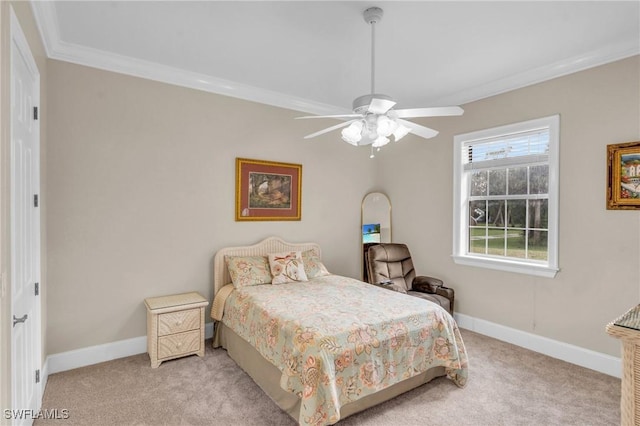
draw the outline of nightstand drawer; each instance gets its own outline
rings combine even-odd
[[[158,315],[158,336],[165,336],[171,334],[198,329],[200,326],[200,309],[192,309],[166,313]]]
[[[186,353],[198,351],[200,348],[201,343],[200,338],[200,330],[194,330],[192,331],[176,334],[160,337],[158,340],[158,359],[162,359],[170,357],[174,357]]]

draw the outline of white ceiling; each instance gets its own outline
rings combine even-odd
[[[473,1],[385,1],[286,1],[282,2],[212,1],[119,1],[31,1],[49,57],[312,113],[322,114],[349,111],[353,98],[370,92],[370,61],[371,31],[361,12],[372,5],[384,8],[384,18],[376,27],[376,92],[392,96],[401,108],[423,107],[461,104],[640,53],[640,1],[495,2]]]

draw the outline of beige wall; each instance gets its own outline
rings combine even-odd
[[[46,104],[46,67],[47,61],[43,46],[28,2],[13,1],[9,3],[2,1],[0,5],[0,169],[0,185],[2,189],[0,201],[0,270],[6,274],[7,286],[7,293],[0,301],[0,407],[11,407],[11,368],[10,364],[11,352],[10,348],[11,330],[10,255],[9,251],[10,243],[9,203],[10,149],[10,44],[10,5],[14,10],[17,18],[26,37],[40,74],[40,91],[41,105]],[[47,316],[46,301],[46,226],[45,222],[46,202],[42,193],[41,221],[42,243],[41,259],[42,263],[42,292],[41,292],[43,332],[42,354],[44,359],[47,354],[46,339],[46,320]],[[46,114],[41,114],[41,170],[47,170],[45,165],[47,124]],[[45,192],[45,183],[41,176],[41,193]]]
[[[638,302],[640,294],[640,213],[604,209],[606,144],[640,140],[640,58],[636,57],[466,105],[464,117],[424,120],[442,133],[430,142],[408,137],[404,143],[388,147],[372,162],[365,151],[346,146],[335,133],[307,142],[300,138],[326,123],[294,121],[295,112],[54,61],[47,61],[27,2],[12,2],[41,72],[41,116],[43,279],[43,355],[145,335],[144,297],[196,289],[211,299],[211,257],[223,245],[252,243],[271,234],[297,241],[317,240],[324,248],[326,262],[335,273],[359,277],[359,215],[362,196],[372,190],[384,190],[393,201],[393,240],[409,243],[419,271],[440,276],[456,289],[458,312],[619,357],[619,343],[604,333],[604,324]],[[561,117],[560,274],[553,280],[455,265],[451,260],[452,190],[451,183],[452,138],[456,134],[558,113]],[[244,157],[303,163],[303,219],[299,222],[234,222],[234,157]],[[9,69],[9,3],[0,1],[0,234],[0,267],[9,274],[8,237]],[[10,405],[10,296],[0,299],[0,405]]]
[[[363,195],[372,189],[375,161],[369,160],[367,152],[348,146],[333,134],[307,141],[301,137],[334,122],[293,120],[300,113],[52,60],[49,64],[49,147],[47,156],[48,242],[48,354],[145,335],[145,297],[196,290],[212,300],[212,257],[223,246],[252,244],[267,236],[276,235],[292,241],[318,241],[323,248],[325,261],[333,272],[359,277],[359,240],[360,206]],[[236,156],[303,164],[301,222],[234,222],[235,160]]]
[[[426,120],[422,122],[441,131],[437,138],[427,141],[414,138],[390,147],[382,156],[383,167],[378,170],[378,183],[390,195],[393,205],[393,241],[408,243],[418,272],[441,277],[456,290],[456,310],[464,314],[603,353],[620,356],[619,342],[606,334],[604,328],[607,323],[640,301],[640,211],[608,211],[605,207],[606,173],[606,144],[640,141],[640,56],[631,58],[465,105],[465,114],[461,117]],[[457,265],[452,260],[452,165],[453,135],[560,113],[560,187],[559,260],[561,269],[556,278],[550,279]]]
[[[326,262],[335,273],[359,277],[359,213],[362,196],[372,190],[384,190],[393,203],[393,240],[409,243],[420,272],[438,275],[457,290],[457,312],[619,357],[619,343],[605,334],[603,325],[638,301],[640,290],[640,219],[637,212],[605,210],[604,205],[606,144],[640,140],[640,117],[639,57],[635,57],[466,105],[465,116],[422,121],[442,131],[438,137],[429,141],[413,138],[385,148],[375,160],[369,160],[366,151],[348,147],[334,133],[309,142],[300,138],[325,123],[294,121],[295,112],[50,60],[48,70],[49,149],[46,156],[49,297],[48,301],[47,350],[49,354],[145,335],[144,297],[196,289],[211,299],[211,259],[216,250],[227,245],[252,243],[271,234],[296,241],[318,240],[324,248]],[[452,138],[456,134],[554,114],[561,114],[560,272],[554,280],[456,265],[451,261],[452,191]],[[234,160],[237,156],[303,164],[303,220],[299,222],[234,222]]]

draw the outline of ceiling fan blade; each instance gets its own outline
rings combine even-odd
[[[309,139],[340,128],[345,127],[358,120],[354,119],[344,122],[338,124],[311,134],[304,136],[304,139]]]
[[[395,114],[400,118],[428,117],[443,116],[456,116],[461,115],[465,112],[461,107],[457,106],[450,107],[441,107],[419,108],[408,109],[394,110]]]
[[[307,119],[328,118],[362,118],[362,114],[339,114],[337,115],[311,116],[307,116],[295,117],[295,119]]]
[[[399,119],[398,122],[411,129],[411,133],[426,139],[431,138],[436,136],[439,132],[435,130],[429,128],[412,122],[411,121]]]
[[[396,103],[395,101],[389,99],[373,98],[368,108],[368,113],[379,114],[384,114],[392,108]]]

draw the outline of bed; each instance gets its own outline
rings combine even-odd
[[[262,389],[276,404],[302,425],[320,425],[333,424],[350,415],[385,401],[438,377],[446,376],[461,388],[466,384],[468,367],[466,351],[456,323],[444,309],[431,302],[367,284],[351,278],[330,274],[322,264],[320,245],[313,243],[290,243],[275,237],[271,237],[251,246],[222,248],[214,256],[214,298],[211,315],[215,322],[213,346],[225,348],[229,355]],[[311,271],[309,280],[279,284],[275,284],[240,285],[237,270],[238,261],[246,271],[246,259],[259,259],[275,253],[296,254],[307,271]],[[232,265],[231,276],[227,261]]]

